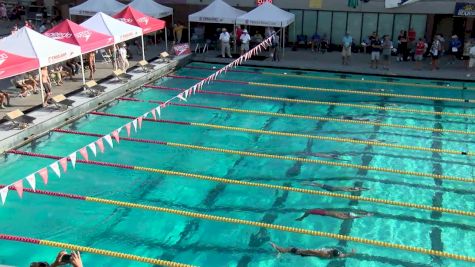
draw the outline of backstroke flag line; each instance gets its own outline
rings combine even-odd
[[[385,0],[385,8],[395,8],[399,7],[403,5],[410,4],[420,1],[421,0]]]

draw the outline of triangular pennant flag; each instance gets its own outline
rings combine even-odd
[[[134,127],[134,131],[137,132],[137,120],[136,119],[132,121],[133,127]]]
[[[183,93],[181,93],[176,96],[181,100],[186,102],[187,101],[186,98],[183,97]]]
[[[97,155],[95,143],[93,142],[87,145],[93,153],[95,157]]]
[[[122,130],[123,127],[119,127],[117,130],[118,133],[120,134]]]
[[[73,152],[73,153],[69,155],[69,157],[71,160],[71,161],[73,168],[75,168],[76,160],[77,157],[76,152]]]
[[[109,144],[111,148],[113,148],[113,144],[112,139],[110,135],[105,135],[104,138],[108,144]]]
[[[146,118],[147,118],[149,114],[149,112],[147,112],[141,117]]]
[[[156,113],[155,109],[152,109],[151,111],[153,119],[156,120],[157,119],[156,114]]]
[[[189,93],[188,90],[185,90],[184,93],[184,97],[187,98]]]
[[[192,93],[195,94],[197,87],[197,85],[194,85],[192,88]]]
[[[57,161],[49,165],[49,166],[54,172],[58,177],[59,179],[61,175],[58,163]]]
[[[138,126],[140,130],[142,126],[143,117],[139,117],[138,119],[137,117],[138,125]]]
[[[62,168],[64,173],[68,172],[67,171],[67,159],[65,156],[63,159],[62,157],[59,161],[60,164]]]
[[[116,131],[118,130],[114,131],[113,130],[112,135],[118,144],[120,142],[119,139],[120,141],[119,133]]]
[[[19,180],[13,184],[20,198],[22,198],[23,194],[23,179],[22,179],[20,180]]]
[[[48,183],[48,172],[47,168],[44,168],[38,171],[39,174],[42,178],[45,185]]]
[[[88,161],[88,154],[87,149],[88,148],[84,147],[79,150],[79,151],[85,161]]]
[[[5,188],[0,189],[0,197],[1,195],[2,204],[5,204],[5,202],[8,192],[8,187],[3,187]]]
[[[36,184],[36,179],[35,174],[32,174],[28,176],[27,175],[26,179],[30,185],[30,186],[35,192]]]
[[[127,132],[127,136],[130,137],[130,135],[131,123],[129,123],[125,125],[126,130]]]
[[[96,143],[99,148],[102,154],[103,152],[104,154],[104,146],[102,138],[99,138],[96,142]]]
[[[159,118],[161,117],[161,109],[159,105],[157,108],[156,106],[156,110]]]

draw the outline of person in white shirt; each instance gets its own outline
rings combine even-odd
[[[126,44],[124,43],[119,49],[119,54],[121,65],[121,69],[125,72],[129,67],[129,63],[127,57],[127,53]]]
[[[245,29],[244,29],[240,37],[241,43],[241,55],[249,51],[249,43],[251,39],[250,35],[249,35],[247,30]]]
[[[230,51],[230,35],[227,31],[226,28],[223,28],[221,33],[219,39],[221,42],[221,51],[223,59],[225,57],[225,53],[227,54],[229,58],[232,58]]]

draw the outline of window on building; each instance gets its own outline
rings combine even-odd
[[[330,38],[332,22],[332,13],[328,11],[319,11],[318,13],[318,17],[317,30],[319,34],[323,37],[326,33],[327,38]]]
[[[314,34],[317,28],[317,11],[311,11],[307,10],[304,12],[303,27],[303,34],[308,36],[308,40],[310,40],[311,36]]]
[[[385,35],[389,35],[392,40],[395,38],[392,36],[393,32],[393,25],[394,15],[392,14],[379,14],[378,27],[378,34],[381,38],[382,37]]]
[[[411,27],[415,30],[417,39],[425,36],[426,26],[427,15],[412,15],[410,28]]]
[[[362,40],[361,39],[361,35],[362,17],[363,13],[348,13],[347,28],[347,30],[353,38],[353,39],[356,44],[360,44]]]
[[[346,30],[347,18],[347,12],[333,12],[332,30],[331,37],[331,43],[336,44],[340,44],[341,40],[344,35]]]
[[[410,15],[408,14],[396,14],[394,20],[394,31],[393,33],[394,39],[398,39],[397,38],[401,30],[406,31],[408,31],[409,27],[410,19]]]
[[[362,39],[364,39],[369,36],[374,32],[377,31],[378,21],[378,14],[376,13],[364,13],[363,16],[362,36]]]
[[[296,36],[302,34],[302,25],[303,11],[301,10],[289,10],[289,12],[293,13],[295,16],[295,27],[291,23],[288,28],[288,41],[291,42],[295,42],[296,40]],[[295,28],[295,32],[294,30]]]

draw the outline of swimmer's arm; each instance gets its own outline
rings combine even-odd
[[[342,253],[339,257],[340,258],[344,258],[349,257],[355,254],[356,252],[356,250],[355,249],[351,249],[353,250],[349,253],[345,253],[347,254]]]

